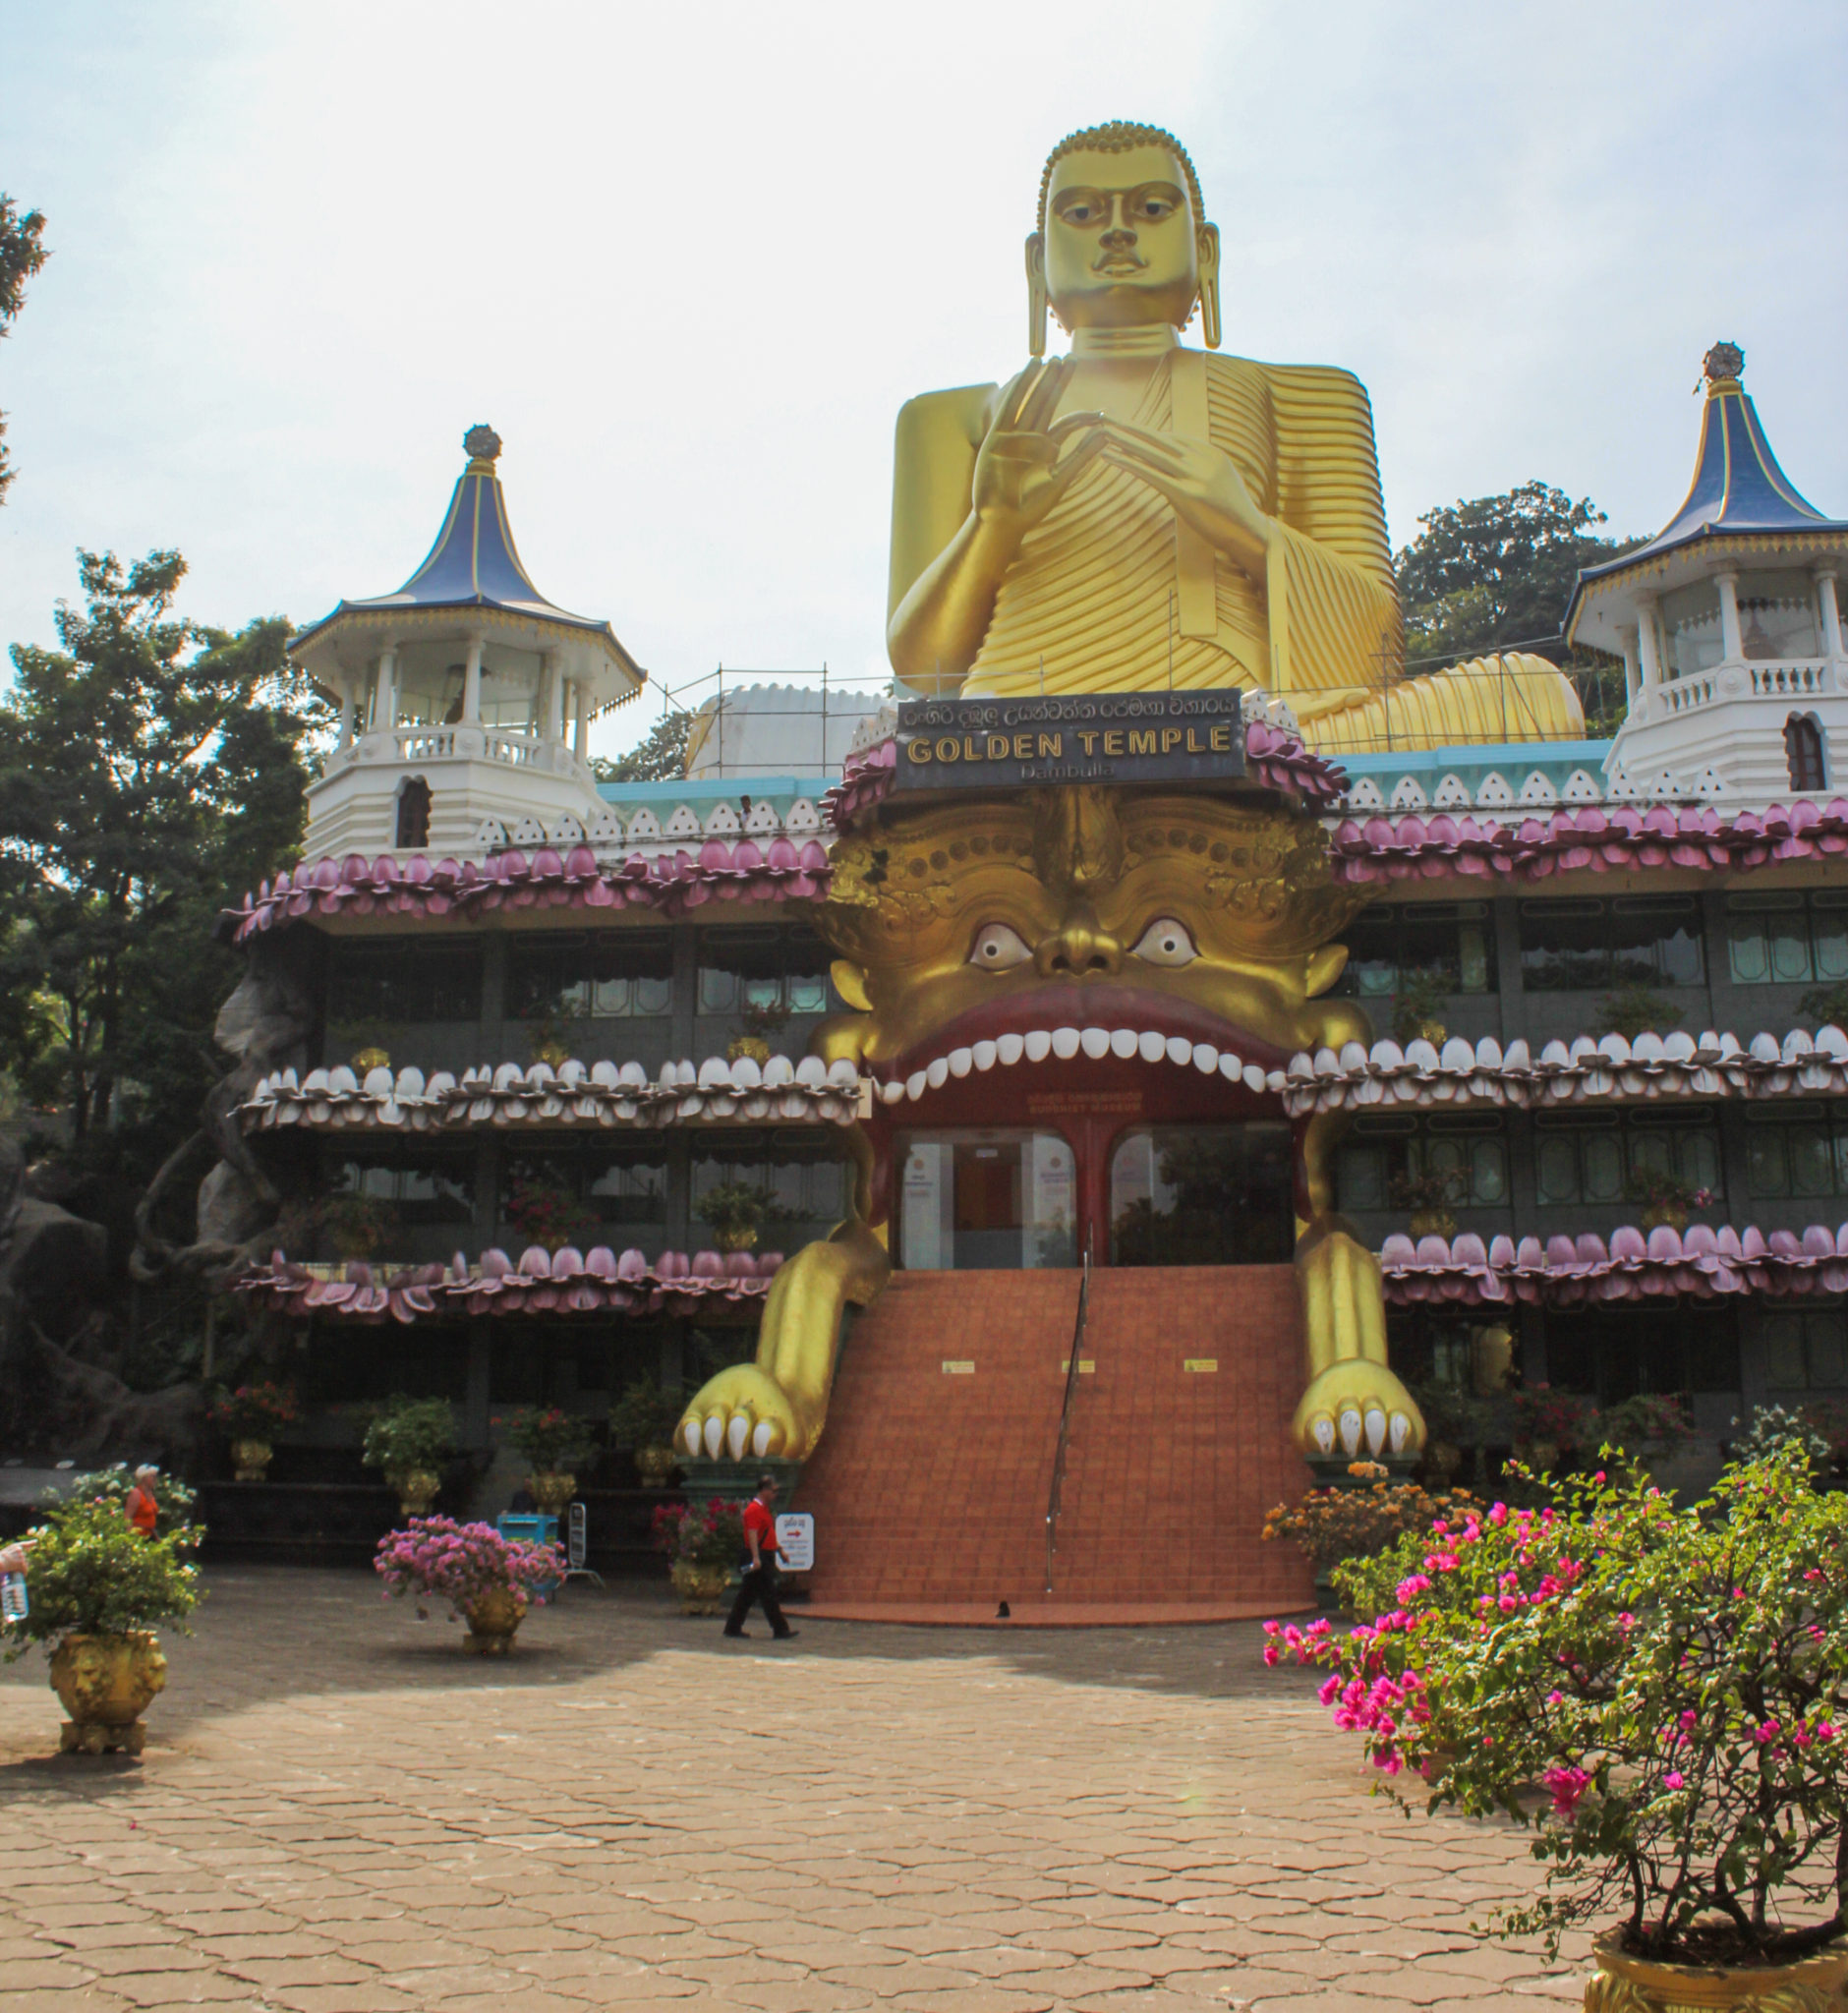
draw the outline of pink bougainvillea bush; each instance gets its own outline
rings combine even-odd
[[[1565,1927],[1619,1916],[1632,1953],[1681,1963],[1776,1963],[1821,1948],[1848,1929],[1836,1882],[1848,1862],[1848,1496],[1816,1493],[1800,1449],[1726,1470],[1708,1501],[1683,1509],[1642,1481],[1619,1488],[1601,1471],[1556,1484],[1551,1505],[1532,1510],[1495,1506],[1408,1534],[1385,1554],[1337,1570],[1336,1584],[1366,1623],[1353,1629],[1267,1624],[1266,1662],[1290,1659],[1327,1671],[1320,1697],[1389,1778],[1422,1775],[1431,1807],[1506,1816],[1534,1830],[1533,1855],[1549,1869],[1543,1898],[1496,1918],[1502,1932],[1543,1932],[1554,1949]]]
[[[384,1582],[384,1598],[416,1595],[421,1616],[425,1599],[444,1600],[457,1617],[463,1617],[489,1593],[510,1593],[523,1613],[529,1602],[545,1600],[545,1589],[562,1577],[566,1565],[556,1545],[535,1545],[505,1538],[489,1524],[460,1524],[448,1517],[412,1518],[407,1528],[388,1533],[378,1541],[374,1566]]]

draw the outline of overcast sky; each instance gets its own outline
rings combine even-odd
[[[1848,270],[1839,219],[1848,177],[1848,11],[1837,0],[1499,5],[1089,4],[669,6],[222,0],[0,0],[0,189],[45,212],[52,257],[0,357],[17,482],[0,517],[0,640],[51,641],[54,602],[75,592],[74,548],[178,546],[191,563],[186,611],[229,626],[269,611],[304,620],[402,582],[434,536],[471,422],[493,423],[521,554],[542,591],[572,610],[606,616],[655,677],[678,686],[717,664],[881,673],[893,417],[914,391],[1008,375],[1026,354],[1021,251],[1047,147],[1073,127],[1122,116],[1171,126],[1190,148],[1223,240],[1227,350],[1355,369],[1372,393],[1394,544],[1433,505],[1541,478],[1597,500],[1619,531],[1655,530],[1683,497],[1697,438],[1699,358],[1721,335],[1747,348],[1747,380],[1789,475],[1817,505],[1848,516]],[[659,712],[650,700],[599,727],[613,750]]]

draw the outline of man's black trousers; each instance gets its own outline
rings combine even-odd
[[[780,1637],[791,1632],[777,1598],[777,1577],[775,1567],[766,1561],[762,1566],[744,1568],[742,1582],[725,1625],[725,1634],[733,1637],[742,1633],[744,1622],[754,1601],[760,1604],[774,1635]]]

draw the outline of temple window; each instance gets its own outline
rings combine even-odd
[[[1815,582],[1809,574],[1797,571],[1745,573],[1739,575],[1736,590],[1745,659],[1752,661],[1809,659],[1820,656]]]
[[[1699,986],[1704,982],[1701,914],[1696,897],[1675,895],[1522,901],[1520,908],[1523,983],[1527,991],[1586,991],[1628,986]]]
[[[1731,1394],[1736,1405],[1741,1382],[1737,1311],[1732,1306],[1683,1302],[1666,1308],[1598,1307],[1547,1311],[1545,1335],[1548,1380],[1554,1388],[1589,1396],[1605,1407],[1641,1392],[1665,1395]]]
[[[1291,1129],[1282,1123],[1254,1122],[1228,1126],[1194,1125],[1139,1128],[1126,1134],[1116,1147],[1111,1168],[1111,1263],[1115,1265],[1274,1264],[1290,1262],[1293,1245]]]
[[[1723,646],[1719,591],[1711,581],[1704,581],[1664,596],[1660,604],[1660,617],[1671,668],[1676,676],[1685,676],[1713,667],[1722,660]]]
[[[479,1021],[482,1003],[483,940],[477,937],[445,942],[429,931],[419,936],[359,940],[339,937],[329,942],[326,998],[326,1045],[330,1061],[345,1061],[353,1048],[392,1047],[394,1038],[411,1024]]]
[[[1535,1158],[1538,1204],[1545,1207],[1582,1204],[1636,1207],[1642,1199],[1641,1190],[1648,1176],[1656,1174],[1723,1198],[1724,1184],[1718,1127],[1710,1110],[1682,1113],[1540,1113],[1535,1118]]]
[[[1780,891],[1732,894],[1727,897],[1728,955],[1731,980],[1738,985],[1830,983],[1848,980],[1848,889],[1810,891]]]
[[[1766,1384],[1773,1392],[1838,1389],[1848,1385],[1848,1309],[1836,1304],[1807,1307],[1797,1312],[1779,1312],[1761,1316],[1760,1335]]]
[[[902,1136],[894,1147],[897,1185],[898,1265],[911,1270],[1068,1268],[1076,1264],[1076,1173],[1073,1149],[1062,1135],[1048,1131],[983,1129],[917,1133]]]
[[[588,1018],[632,1018],[669,1014],[673,1006],[673,953],[670,934],[664,931],[606,930],[511,938],[508,955],[509,1013],[512,1018],[531,1021]]]
[[[467,1224],[473,1219],[474,1160],[472,1152],[413,1149],[400,1146],[376,1150],[344,1148],[330,1172],[329,1191],[332,1195],[363,1197],[384,1205],[405,1225]],[[394,1250],[383,1255],[402,1255]]]
[[[746,926],[741,928],[702,930],[698,938],[700,1013],[730,1014],[744,1010],[790,1015],[820,1014],[833,1006],[828,975],[831,955],[819,938],[807,931],[766,926]]]
[[[428,845],[432,795],[428,781],[420,776],[406,778],[399,786],[394,847],[399,850],[421,848]]]
[[[1406,903],[1364,911],[1345,933],[1351,956],[1336,991],[1349,997],[1383,998],[1398,994],[1405,979],[1434,975],[1450,995],[1493,993],[1498,989],[1492,910],[1486,901]]]
[[[1815,716],[1793,714],[1787,719],[1784,730],[1789,778],[1792,789],[1801,792],[1819,792],[1827,786],[1823,735]]]
[[[1753,1122],[1747,1132],[1747,1192],[1755,1199],[1819,1198],[1848,1195],[1848,1116],[1838,1107],[1818,1102],[1787,1106]]]
[[[719,1227],[700,1218],[702,1201],[717,1187],[738,1185],[757,1190],[768,1199],[769,1213],[757,1232],[756,1248],[790,1252],[826,1235],[847,1215],[849,1171],[833,1138],[818,1136],[814,1130],[789,1128],[767,1134],[748,1134],[712,1143],[691,1163],[691,1241],[698,1247],[717,1243]]]
[[[1484,1113],[1419,1117],[1404,1113],[1360,1116],[1337,1159],[1338,1206],[1344,1211],[1386,1211],[1393,1208],[1392,1183],[1400,1178],[1438,1174],[1449,1177],[1454,1207],[1506,1207],[1510,1200],[1507,1146],[1500,1114]]]
[[[600,1143],[509,1152],[502,1165],[497,1214],[510,1249],[545,1240],[549,1222],[580,1247],[594,1243],[644,1247],[651,1257],[660,1255],[666,1224],[667,1166],[664,1153],[658,1144],[608,1145]]]

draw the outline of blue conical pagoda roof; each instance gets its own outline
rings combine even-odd
[[[438,534],[427,557],[395,593],[358,600],[342,600],[330,613],[297,633],[292,647],[298,651],[346,617],[448,610],[491,612],[571,632],[605,647],[617,665],[638,684],[645,678],[606,621],[574,614],[549,602],[533,583],[518,554],[495,463],[502,443],[491,428],[477,425],[465,435],[464,446],[470,458],[454,489]]]
[[[1682,505],[1657,537],[1616,558],[1579,571],[1565,629],[1570,636],[1589,589],[1713,540],[1810,533],[1848,535],[1848,522],[1828,518],[1798,491],[1778,463],[1753,402],[1739,381],[1745,359],[1737,346],[1722,342],[1709,351],[1704,365],[1707,388],[1693,482]]]

